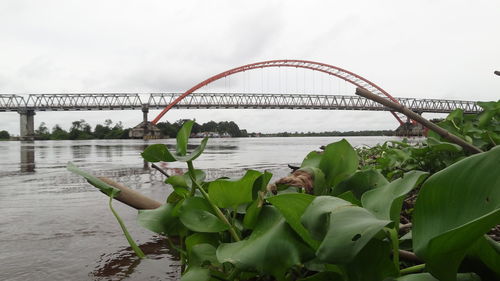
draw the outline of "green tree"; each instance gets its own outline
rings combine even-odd
[[[72,126],[71,126],[69,134],[69,138],[73,140],[78,139],[90,139],[93,137],[90,126],[85,120],[81,119],[82,120],[74,121],[72,122]]]
[[[1,131],[0,132],[0,139],[9,139],[10,137],[10,135],[7,131],[3,130]]]
[[[218,125],[217,123],[213,121],[209,121],[209,122],[202,124],[201,129],[202,132],[217,132],[218,130]]]
[[[56,124],[53,128],[50,137],[51,140],[65,140],[69,139],[69,133]]]

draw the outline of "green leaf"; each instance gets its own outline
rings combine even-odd
[[[420,273],[418,274],[412,274],[400,277],[396,279],[391,279],[389,280],[400,281],[440,281],[432,276],[431,274],[427,273]],[[454,280],[459,281],[481,281],[481,279],[476,274],[472,273],[465,273],[461,274],[458,274]]]
[[[325,175],[326,179],[326,186],[331,187],[336,185],[350,176],[355,172],[358,166],[359,162],[357,153],[345,139],[341,139],[343,140],[327,145],[320,161],[319,167]]]
[[[352,191],[356,198],[361,199],[362,194],[367,191],[384,185],[389,183],[385,177],[378,171],[374,169],[369,169],[356,172],[348,178],[335,186],[332,192],[332,195],[336,196],[346,192],[347,191]]]
[[[359,253],[353,260],[344,267],[349,281],[381,281],[386,279],[384,278],[394,277],[398,276],[399,273],[392,260],[391,255],[391,246],[389,242],[372,239]]]
[[[486,235],[485,235],[477,240],[468,250],[467,254],[467,258],[477,260],[491,271],[490,275],[496,275],[489,278],[494,279],[500,280],[500,243],[493,240]]]
[[[341,199],[345,200],[353,204],[354,205],[359,206],[361,207],[362,205],[360,200],[356,197],[352,191],[347,191],[343,193],[335,197],[337,197]]]
[[[165,144],[154,144],[147,147],[146,148],[141,154],[144,159],[149,162],[174,162],[178,160],[170,153],[170,152]]]
[[[361,200],[363,207],[371,211],[378,218],[384,220],[391,220],[394,222],[399,223],[400,214],[404,197],[409,192],[416,187],[427,177],[428,173],[420,171],[412,171],[405,174],[400,178],[385,185],[364,193]]]
[[[80,169],[70,162],[68,162],[67,167],[68,170],[83,177],[92,185],[97,188],[102,192],[109,196],[113,196],[113,197],[117,196],[120,192],[120,190],[106,183],[94,176]]]
[[[272,274],[277,280],[284,280],[284,273],[292,266],[300,264],[313,257],[313,252],[295,233],[288,225],[277,209],[271,206],[264,206],[255,229],[247,239],[233,243],[221,244],[217,250],[217,257],[220,263],[227,262],[232,263],[235,267],[241,270],[248,271],[255,270],[261,273]]]
[[[209,184],[208,191],[210,199],[219,207],[226,208],[239,206],[241,204],[248,203],[253,201],[253,192],[254,182],[262,175],[260,172],[252,170],[248,170],[244,176],[240,180],[232,181],[223,179],[219,179],[214,181]]]
[[[243,221],[243,226],[248,229],[253,229],[255,226],[257,222],[259,216],[262,209],[262,201],[257,199],[252,202],[248,207],[245,214]]]
[[[177,139],[176,152],[176,156],[185,156],[187,152],[187,148],[188,142],[191,132],[194,121],[190,120],[187,120],[180,129],[177,134],[176,141]]]
[[[192,246],[190,253],[189,251],[189,266],[200,266],[204,265],[205,262],[208,262],[213,265],[219,265],[219,263],[216,256],[216,247],[210,244],[206,243],[202,243]]]
[[[252,199],[254,199],[254,200],[258,197],[259,191],[264,192],[267,190],[267,186],[271,179],[273,175],[273,174],[267,171],[263,171],[265,172],[254,182],[254,184],[252,192]]]
[[[284,217],[289,225],[295,230],[300,237],[314,249],[317,249],[319,245],[318,241],[314,240],[311,236],[307,230],[301,223],[301,217],[306,209],[315,197],[311,195],[298,193],[289,193],[287,194],[282,194],[268,198],[267,197],[267,201],[277,208]]]
[[[208,141],[208,136],[201,141],[200,145],[189,154],[185,156],[175,156],[176,160],[178,161],[185,162],[192,161],[199,157],[203,152],[206,146]]]
[[[174,210],[175,204],[166,203],[168,204],[163,205],[158,208],[151,210],[139,210],[137,220],[140,225],[145,228],[156,233],[164,235],[177,235],[183,232],[185,228],[180,222],[178,217],[174,214]]]
[[[214,233],[194,233],[186,238],[185,243],[187,252],[190,253],[193,247],[194,246],[198,244],[209,244],[213,246],[218,246],[219,243],[218,234]]]
[[[442,151],[455,152],[459,152],[463,150],[462,147],[456,144],[447,142],[442,142],[432,137],[428,137],[427,139],[427,143],[430,148],[434,151]]]
[[[202,268],[198,267],[192,267],[181,277],[180,281],[209,281],[210,279],[210,273],[209,269]]]
[[[208,202],[204,199],[199,197],[189,197],[184,200],[181,207],[179,215],[180,220],[184,226],[193,231],[200,232],[220,232],[228,229],[228,226],[217,217],[213,212],[211,207]]]
[[[327,225],[329,222],[330,216],[330,212],[338,208],[344,207],[353,205],[349,202],[338,198],[327,196],[318,196],[308,205],[301,218],[301,222],[305,227],[311,235],[313,239],[321,241],[323,240],[327,232]]]
[[[151,162],[173,162],[178,161],[185,162],[192,161],[199,157],[203,152],[208,142],[208,138],[204,138],[199,146],[189,154],[184,153],[184,155],[173,155],[168,149],[166,145],[162,144],[154,144],[147,147],[141,155],[146,161]]]
[[[443,281],[454,280],[459,265],[468,250],[477,240],[494,226],[500,223],[500,175],[499,171],[500,163],[500,146],[489,151],[468,157],[431,176],[423,185],[415,205],[413,227],[413,242],[415,253],[426,261],[427,268],[434,276]]]
[[[186,177],[187,173],[183,175],[173,175],[169,177],[165,180],[165,183],[172,185],[174,187],[182,187],[187,188],[191,187],[186,183]],[[188,176],[187,176],[188,178],[190,177]]]
[[[363,208],[352,205],[348,202],[335,197],[320,196],[315,198],[307,208],[301,219],[302,224],[307,228],[314,238],[322,241],[316,252],[316,256],[321,260],[328,263],[346,263],[352,260],[375,235],[386,225],[391,222],[387,220],[381,220],[377,218],[369,211]]]
[[[316,151],[312,151],[305,157],[301,165],[301,169],[302,168],[306,167],[319,168],[321,159],[322,158],[322,154]]]

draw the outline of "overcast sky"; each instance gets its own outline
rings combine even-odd
[[[218,1],[101,1],[47,1],[1,0],[0,5],[0,94],[83,92],[182,92],[208,77],[228,69],[248,63],[273,59],[304,59],[327,63],[352,71],[374,82],[396,97],[440,98],[474,100],[498,100],[500,96],[500,77],[493,74],[493,70],[500,69],[500,0],[448,1]],[[171,122],[181,118],[196,118],[198,122],[231,120],[250,131],[274,132],[281,131],[308,131],[378,129],[393,129],[398,125],[388,112],[256,110],[172,110],[163,119]],[[50,128],[57,123],[68,129],[73,120],[84,119],[93,125],[106,119],[121,120],[127,128],[141,122],[141,111],[114,111],[110,112],[37,112],[35,126],[44,120]],[[19,118],[17,113],[0,113],[0,130],[7,130],[16,135],[19,131]],[[332,77],[327,84],[335,89],[349,89]],[[149,118],[154,118],[159,111],[152,111]]]

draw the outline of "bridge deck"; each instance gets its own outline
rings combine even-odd
[[[298,109],[321,110],[352,110],[389,111],[389,109],[377,103],[359,96],[339,95],[278,94],[221,93],[194,93],[178,103],[174,108],[199,109],[221,108],[242,109]],[[150,109],[162,109],[174,101],[182,93],[157,93],[149,94],[148,100],[140,100],[143,95],[126,93],[108,93],[104,94],[96,93],[80,94],[46,94],[16,95],[0,95],[0,112],[21,112],[29,110],[40,111],[75,111],[98,110],[131,110],[142,109],[144,105]],[[458,108],[463,109],[465,113],[478,113],[482,109],[473,101],[433,99],[403,98],[396,98],[401,104],[416,112],[448,113]]]

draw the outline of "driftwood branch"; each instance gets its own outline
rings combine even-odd
[[[366,90],[361,88],[357,88],[355,94],[361,96],[379,103],[391,109],[391,110],[399,112],[414,120],[448,140],[459,145],[468,151],[472,153],[480,153],[484,151],[467,142],[457,136],[453,134],[424,118],[420,115],[412,111],[406,107],[402,105],[389,100],[380,96],[374,94]]]
[[[150,166],[157,170],[168,178],[170,177],[167,172],[162,169],[155,164],[154,163]]]
[[[411,252],[404,250],[399,250],[399,255],[402,260],[409,261],[417,263],[422,263],[423,261],[417,256],[412,252]]]
[[[139,210],[150,209],[155,209],[163,205],[160,202],[143,195],[140,193],[125,186],[105,177],[99,177],[99,179],[108,184],[122,191],[114,198],[119,201],[129,206]]]

